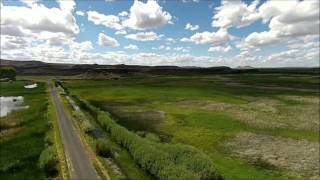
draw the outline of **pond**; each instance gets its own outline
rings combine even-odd
[[[17,110],[24,109],[28,108],[28,106],[25,106],[24,103],[24,98],[21,96],[15,96],[5,97],[1,96],[0,99],[0,117],[4,117],[8,115],[10,113]]]
[[[32,84],[24,86],[24,88],[31,89],[38,87],[37,86],[36,82],[35,84]]]

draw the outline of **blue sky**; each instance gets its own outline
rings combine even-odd
[[[194,25],[200,25],[198,31],[216,31],[219,29],[211,26],[211,24],[214,8],[220,5],[220,1],[206,1],[183,3],[180,1],[159,1],[159,5],[161,5],[164,10],[175,16],[173,19],[174,24],[171,24],[151,30],[159,34],[164,34],[168,38],[179,39],[172,47],[190,46],[193,49],[192,54],[199,56],[200,55],[207,55],[220,54],[218,53],[208,53],[209,44],[203,45],[196,45],[192,43],[185,43],[179,42],[180,38],[192,36],[194,32],[185,29],[186,24],[190,23]],[[102,1],[94,1],[90,3],[83,1],[79,1],[76,8],[84,12],[89,9],[108,15],[117,14],[123,11],[128,11],[133,3],[132,1],[124,1],[119,1],[108,2]],[[85,30],[77,36],[77,40],[82,41],[89,40],[93,42],[96,41],[96,38],[100,32],[104,32],[107,34],[113,34],[117,31],[106,27],[102,26],[104,25],[96,26],[91,22],[89,22],[85,16],[76,16],[77,20],[80,24],[84,24]],[[230,31],[234,36],[245,37],[253,31],[264,31],[268,28],[266,24],[262,24],[261,21],[253,24],[247,27],[241,28],[231,28]],[[162,41],[142,42],[133,42],[144,52],[153,52],[152,47],[158,47],[164,44],[163,39]],[[134,43],[129,40],[120,35],[121,36],[115,36],[120,44],[127,44]],[[116,50],[114,49],[100,48],[103,50]],[[169,53],[165,50],[159,50],[163,53]],[[95,49],[100,49],[96,43]],[[118,46],[117,50],[122,50],[122,48]]]
[[[284,1],[280,0],[270,1],[261,0],[249,1],[190,0],[158,1],[149,0],[137,1],[114,0],[76,1],[69,0],[57,1],[32,0],[10,1],[3,0],[1,6],[1,29],[1,47],[2,53],[0,58],[20,60],[39,60],[51,62],[116,64],[121,63],[127,64],[197,66],[213,66],[224,65],[233,67],[238,66],[276,67],[285,66],[319,66],[319,53],[317,49],[319,45],[319,1],[315,0],[301,1]]]

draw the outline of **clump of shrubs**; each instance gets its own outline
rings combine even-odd
[[[55,86],[58,87],[60,86],[64,91],[64,93],[69,94],[69,93],[68,89],[64,87],[63,83],[60,81],[55,81]]]
[[[54,138],[53,131],[51,130],[49,130],[46,134],[44,139],[46,146],[50,146],[54,144]]]
[[[96,144],[96,153],[101,156],[107,158],[113,158],[114,156],[114,152],[112,148],[108,142],[109,141],[107,141],[103,139],[99,139]]]
[[[51,121],[49,121],[48,114],[44,114],[44,119],[48,120],[48,125],[46,131],[47,131],[44,138],[45,146],[44,150],[41,153],[39,159],[39,166],[45,173],[47,177],[53,177],[57,176],[58,172],[58,165],[59,161],[56,149],[54,145],[54,133],[52,129],[53,127],[53,125]],[[44,102],[46,103],[40,108],[44,111],[47,111],[48,106],[48,102]]]
[[[87,110],[97,121],[104,130],[109,133],[113,140],[120,145],[126,148],[136,162],[143,169],[147,171],[158,179],[163,180],[208,180],[223,179],[217,172],[211,159],[204,153],[190,146],[179,144],[166,144],[155,141],[151,141],[147,138],[143,138],[121,126],[111,119],[109,113],[102,111],[85,101],[78,99],[74,96],[84,110]],[[108,144],[101,141],[97,147],[98,153],[110,153]]]
[[[0,79],[2,79],[15,80],[16,78],[16,72],[15,68],[11,67],[1,67],[0,70]]]
[[[70,95],[79,106],[82,109],[86,111],[95,119],[97,119],[98,115],[98,111],[96,110],[99,110],[87,102],[79,99],[78,97],[74,95]]]
[[[45,171],[48,176],[55,176],[58,172],[58,159],[56,151],[54,147],[55,146],[50,146],[46,148],[42,151],[42,152],[39,159],[39,167]]]
[[[156,134],[152,133],[146,133],[145,138],[150,141],[156,142],[160,142],[161,140],[160,139]]]
[[[90,131],[94,129],[94,127],[90,122],[81,111],[74,111],[72,112],[74,117],[78,120],[79,120],[81,127],[84,131],[85,133],[89,133]]]

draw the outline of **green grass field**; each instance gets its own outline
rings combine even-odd
[[[26,89],[22,86],[27,82],[23,81],[10,82],[12,83],[5,82],[1,82],[0,87],[1,87],[0,96],[23,96],[25,103],[29,108],[27,109],[16,111],[4,117],[0,118],[1,125],[0,157],[0,179],[42,179],[46,176],[42,169],[39,168],[38,161],[40,154],[45,147],[45,143],[44,139],[46,131],[48,130],[47,109],[47,95],[45,91],[45,84],[39,84],[38,88],[32,89]]]
[[[98,80],[64,80],[64,86],[72,93],[88,101],[93,105],[111,113],[112,117],[118,121],[118,123],[144,137],[157,136],[164,143],[181,143],[191,145],[209,155],[219,172],[226,179],[303,179],[317,176],[318,165],[319,129],[319,75],[255,74],[238,74],[236,75],[187,76],[147,76],[123,77],[118,79]],[[264,146],[269,142],[277,142],[273,145]],[[305,163],[299,163],[302,159]]]

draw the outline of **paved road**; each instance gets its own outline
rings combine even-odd
[[[82,142],[81,141],[79,136],[75,130],[72,120],[68,117],[59,97],[58,97],[56,89],[53,84],[51,87],[51,94],[53,101],[56,113],[58,120],[58,124],[62,140],[65,150],[65,152],[69,161],[69,166],[71,166],[69,170],[71,179],[76,180],[93,180],[100,179],[93,166],[90,160]]]

